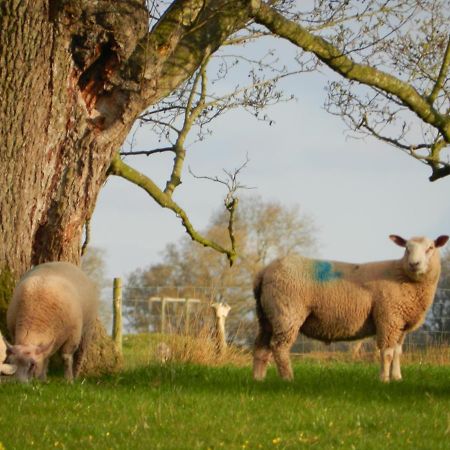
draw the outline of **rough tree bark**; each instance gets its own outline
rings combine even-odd
[[[148,13],[143,0],[90,1],[84,0],[3,0],[0,5],[0,326],[4,331],[4,313],[15,281],[34,264],[52,260],[63,260],[79,263],[82,226],[92,213],[99,190],[104,182],[114,152],[119,149],[138,114],[162,98],[192,74],[206,57],[218,48],[228,35],[243,26],[249,17],[248,2],[244,0],[176,0],[152,30],[148,31]],[[85,368],[89,373],[99,368],[111,368],[119,362],[114,347],[99,323],[96,339]]]

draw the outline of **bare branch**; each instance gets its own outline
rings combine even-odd
[[[189,166],[189,172],[194,178],[212,181],[222,184],[227,187],[227,194],[224,200],[224,205],[229,214],[228,221],[228,233],[231,245],[231,248],[237,256],[236,244],[236,240],[234,227],[237,208],[239,200],[237,196],[238,189],[254,189],[242,184],[238,181],[239,175],[249,162],[248,154],[246,156],[246,160],[241,166],[231,171],[224,169],[223,170],[227,178],[220,178],[217,176],[201,176],[194,174]],[[230,259],[230,265],[233,263]]]
[[[428,99],[431,105],[435,102],[440,90],[442,89],[450,66],[450,34],[449,37],[445,53],[438,77],[432,91],[429,96]]]
[[[217,243],[206,238],[196,231],[189,219],[185,211],[156,185],[151,179],[129,166],[121,159],[117,152],[112,161],[107,174],[119,176],[127,180],[140,187],[150,195],[161,207],[169,209],[175,213],[181,220],[184,227],[191,238],[205,247],[209,247],[217,251],[226,255],[231,266],[237,257],[235,249],[226,249]]]
[[[174,152],[174,148],[172,147],[166,147],[164,148],[157,149],[151,150],[131,151],[128,152],[124,151],[119,152],[121,156],[129,156],[144,155],[149,156],[153,154],[159,153],[170,152]]]
[[[185,141],[194,123],[204,109],[207,86],[206,75],[206,68],[211,57],[207,57],[196,74],[191,91],[189,95],[185,111],[184,122],[182,128],[178,134],[177,140],[174,146],[175,154],[176,154],[172,171],[170,178],[166,185],[164,193],[171,196],[176,187],[181,183],[181,174],[186,152],[185,147]],[[196,93],[197,87],[201,80],[201,86],[200,97],[195,107],[193,104]]]

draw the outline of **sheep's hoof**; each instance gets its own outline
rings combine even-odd
[[[400,375],[392,375],[391,380],[394,381],[402,381],[402,376]]]
[[[390,381],[390,380],[389,376],[384,376],[386,375],[382,374],[380,376],[380,381],[384,383],[389,383]]]
[[[263,376],[258,376],[254,375],[253,378],[255,381],[260,382],[264,381],[265,377]]]
[[[282,380],[288,382],[292,382],[294,378],[295,377],[291,374],[287,374],[285,375],[281,375]]]

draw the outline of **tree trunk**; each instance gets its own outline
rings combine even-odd
[[[33,265],[47,261],[62,260],[78,264],[80,260],[80,245],[83,224],[92,214],[99,191],[105,180],[113,154],[119,149],[138,114],[189,78],[206,56],[215,51],[229,34],[238,29],[248,20],[248,0],[175,0],[152,31],[148,30],[149,18],[145,0],[1,0],[0,6],[0,327],[4,331],[5,312],[15,283],[21,275]],[[85,370],[112,369],[119,361],[112,342],[98,322],[94,345],[87,358]]]
[[[15,282],[32,265],[54,260],[63,260],[78,264],[80,260],[80,244],[83,224],[92,213],[98,193],[104,181],[113,152],[120,147],[133,121],[122,121],[99,115],[96,103],[112,62],[115,57],[108,43],[110,39],[98,25],[87,22],[91,29],[85,32],[66,20],[65,11],[52,10],[52,2],[31,0],[2,2],[0,9],[0,140],[0,177],[2,181],[0,193],[0,297],[3,326],[5,309]],[[94,350],[96,365],[114,366],[118,360],[99,322],[96,331],[97,349]],[[97,45],[90,48],[86,40],[88,31],[96,35],[90,36]],[[86,367],[92,366],[87,356]]]

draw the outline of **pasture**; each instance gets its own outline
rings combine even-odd
[[[143,336],[126,340],[124,370],[118,374],[80,380],[68,386],[61,377],[51,377],[49,384],[35,383],[24,385],[7,382],[0,385],[0,449],[175,449],[298,449],[302,448],[339,449],[447,449],[450,438],[450,369],[448,365],[404,364],[404,382],[385,385],[378,381],[378,363],[307,360],[295,362],[295,382],[287,383],[279,380],[272,366],[265,382],[253,382],[248,364],[211,366],[182,362],[162,364],[147,362]]]

